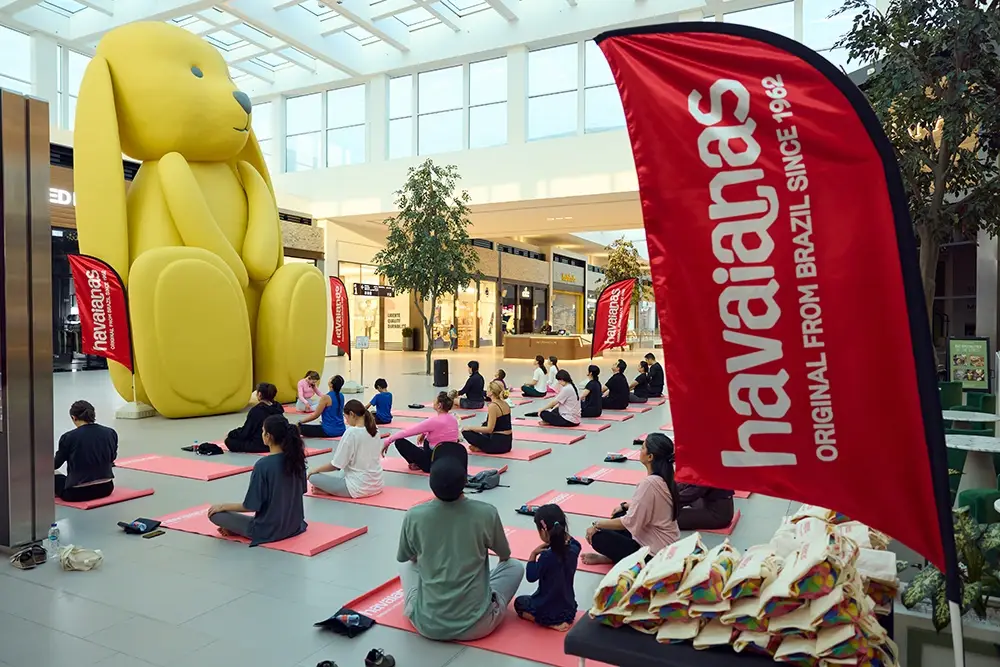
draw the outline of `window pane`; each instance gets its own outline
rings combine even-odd
[[[528,52],[528,93],[529,97],[563,91],[576,90],[578,86],[578,48],[575,43],[563,46]]]
[[[84,72],[92,58],[75,52],[71,50],[68,53],[67,84],[68,92],[72,95],[78,95]]]
[[[841,4],[838,0],[804,0],[803,7],[803,42],[811,48],[822,53],[825,57],[836,65],[850,71],[858,67],[858,63],[849,66],[846,49],[832,49],[835,42],[852,29],[854,18],[858,12],[849,12],[832,18],[828,18],[830,14],[838,9]]]
[[[274,150],[273,140],[269,139],[258,140],[259,145],[263,154],[265,163],[269,171],[272,175],[278,173],[278,168],[276,156],[273,155],[273,148]]]
[[[273,102],[266,102],[258,104],[252,106],[252,127],[259,142],[272,138],[273,129],[272,125],[273,119]]]
[[[474,106],[496,102],[506,101],[508,96],[507,65],[506,56],[495,59],[470,64],[470,105]]]
[[[412,117],[406,117],[404,118],[394,119],[389,122],[389,159],[405,157],[409,157],[413,155],[413,121]]]
[[[389,84],[389,118],[392,119],[400,118],[412,115],[413,111],[412,104],[412,93],[413,79],[411,74],[406,76],[390,79]]]
[[[471,107],[469,111],[469,148],[481,148],[507,144],[507,102],[501,102],[494,104],[475,107]]]
[[[362,84],[351,87],[327,91],[327,128],[339,128],[364,124],[366,120],[366,86]]]
[[[456,66],[450,68],[428,72],[423,72],[418,75],[418,113],[423,114],[461,108],[463,104],[463,93],[462,66]]]
[[[593,40],[585,42],[584,46],[585,54],[585,86],[588,87],[604,85],[614,83],[614,79],[609,65],[603,53]]]
[[[69,96],[68,101],[68,115],[66,125],[66,129],[73,130],[75,123],[75,115],[77,103],[77,96]]]
[[[735,23],[767,30],[794,39],[794,2],[786,2],[786,3],[755,8],[723,15],[723,21],[727,23]]]
[[[314,132],[322,129],[322,100],[320,92],[314,94],[290,98],[286,99],[286,117],[285,122],[286,134],[302,134],[308,132]]]
[[[31,81],[31,48],[29,35],[0,26],[0,74],[24,81]],[[4,86],[11,90],[15,89],[6,82]]]
[[[625,127],[625,117],[618,89],[615,84],[585,89],[585,131],[590,132],[621,128]]]
[[[446,152],[458,151],[462,149],[462,110],[456,110],[418,116],[418,155],[424,155]]]
[[[28,95],[32,94],[32,88],[31,84],[19,81],[0,75],[0,88]]]
[[[528,140],[576,134],[577,129],[577,91],[532,98],[528,99]]]
[[[365,124],[346,128],[329,130],[327,134],[327,167],[364,163],[365,159],[365,151],[366,139]]]
[[[322,133],[317,131],[312,133],[286,137],[286,171],[290,172],[303,171],[322,168]]]

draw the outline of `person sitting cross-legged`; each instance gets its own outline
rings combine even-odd
[[[257,385],[256,394],[257,402],[249,409],[243,426],[230,431],[224,441],[228,451],[236,453],[267,453],[268,449],[262,438],[262,426],[267,417],[274,415],[281,415],[284,411],[283,406],[275,401],[277,389],[272,383],[261,383]]]
[[[326,493],[339,497],[362,498],[377,495],[383,491],[383,471],[380,459],[381,442],[379,438],[375,417],[359,400],[349,400],[344,407],[344,416],[347,426],[331,462],[310,470],[306,476],[313,486]]]
[[[95,500],[110,496],[114,490],[114,474],[112,468],[118,452],[118,435],[114,429],[96,423],[96,414],[93,405],[81,399],[72,404],[69,414],[75,428],[60,437],[54,461],[54,471],[67,465],[67,474],[54,473],[54,488],[55,496],[66,502],[78,502]]]
[[[487,454],[503,454],[511,451],[512,445],[511,409],[503,397],[505,390],[499,381],[494,381],[489,384],[488,391],[491,401],[488,409],[487,420],[481,427],[472,427],[462,431],[462,435],[472,452],[481,452]]]
[[[581,404],[578,391],[568,371],[561,370],[556,374],[557,384],[560,388],[556,398],[540,412],[539,417],[545,423],[552,426],[565,427],[574,427],[580,425],[581,413]]]
[[[429,485],[436,499],[409,509],[403,520],[397,555],[404,598],[404,613],[419,634],[429,639],[441,641],[471,641],[488,636],[500,626],[523,578],[524,568],[518,561],[511,559],[511,552],[499,514],[493,505],[465,497],[463,490],[467,481],[468,453],[459,443],[443,443],[437,447],[430,471]],[[488,558],[492,551],[499,559],[498,565],[490,572]]]
[[[457,442],[459,438],[458,420],[450,412],[454,404],[453,399],[445,392],[440,392],[433,405],[436,414],[421,422],[395,432],[383,441],[382,456],[386,454],[390,445],[395,444],[398,453],[408,462],[411,469],[429,472],[435,447],[444,442]],[[413,443],[408,438],[417,435],[417,442]]]
[[[464,409],[480,409],[485,406],[487,399],[485,391],[485,381],[483,377],[479,372],[479,362],[474,360],[468,363],[469,376],[464,386],[456,392],[460,399],[459,406]]]

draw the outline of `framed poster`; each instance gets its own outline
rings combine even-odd
[[[948,351],[947,368],[949,381],[962,381],[964,391],[989,391],[991,374],[990,363],[991,359],[988,338],[983,337],[955,338],[949,337],[948,342]]]

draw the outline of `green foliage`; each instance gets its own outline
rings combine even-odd
[[[401,336],[404,338],[412,337],[414,332],[413,328],[407,327],[403,327],[401,331]]]
[[[600,286],[603,287],[618,281],[630,278],[641,278],[639,283],[633,295],[632,304],[636,305],[642,300],[651,300],[651,289],[642,283],[641,279],[648,274],[648,270],[643,266],[641,258],[633,242],[622,237],[614,241],[606,248],[609,254],[607,263],[604,267],[604,278]]]
[[[883,13],[869,0],[847,0],[838,13],[858,11],[852,30],[837,43],[848,49],[852,62],[880,65],[878,70],[868,81],[864,90],[894,148],[908,198],[910,212],[920,241],[920,265],[928,307],[932,303],[940,244],[951,240],[956,232],[968,235],[981,228],[995,235],[1000,225],[1000,184],[997,180],[1000,151],[1000,107],[997,103],[1000,80],[1000,13],[997,1],[965,0],[891,0]]]
[[[397,214],[383,222],[388,228],[386,246],[373,257],[379,273],[397,290],[408,290],[421,314],[427,339],[426,372],[430,375],[431,367],[433,315],[437,300],[443,295],[453,294],[477,277],[478,258],[471,246],[468,232],[469,196],[467,191],[457,191],[457,185],[460,177],[454,165],[441,166],[428,159],[419,165],[408,170],[406,182],[396,193]],[[421,307],[423,299],[430,301],[430,315]]]
[[[953,510],[953,517],[956,547],[958,557],[961,588],[961,610],[963,614],[971,609],[981,617],[985,616],[988,597],[1000,595],[1000,524],[993,524],[984,529],[975,523],[968,508]],[[911,608],[922,601],[930,599],[932,606],[932,622],[939,632],[951,622],[945,592],[945,576],[934,566],[926,565],[907,587],[902,596],[902,602],[906,608]]]

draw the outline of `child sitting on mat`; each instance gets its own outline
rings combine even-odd
[[[298,382],[297,389],[296,411],[308,413],[316,409],[321,399],[321,395],[318,389],[318,384],[320,380],[320,376],[318,372],[311,370]]]
[[[387,382],[384,378],[380,378],[375,381],[374,386],[377,392],[368,403],[367,408],[375,407],[375,423],[381,425],[390,424],[392,421],[392,395],[387,388]]]
[[[574,581],[581,544],[569,534],[565,514],[557,504],[547,504],[538,508],[534,515],[534,521],[542,543],[531,552],[526,569],[527,582],[538,582],[538,588],[533,595],[516,597],[513,603],[514,609],[520,618],[563,632],[569,630],[576,618],[577,606],[574,589]]]
[[[275,402],[277,391],[275,385],[268,383],[260,383],[257,387],[256,394],[257,402],[248,412],[243,426],[230,431],[225,439],[225,443],[228,450],[235,453],[265,453],[269,450],[262,438],[262,427],[264,422],[270,415],[283,415],[283,406]]]

